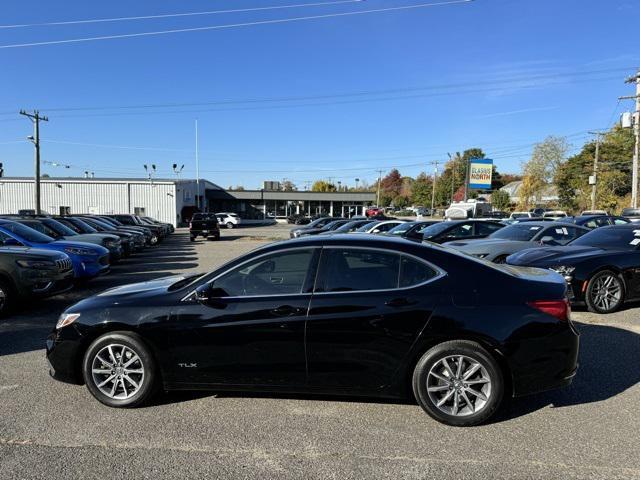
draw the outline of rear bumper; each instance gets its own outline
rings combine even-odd
[[[520,396],[532,394],[554,389],[569,385],[577,373],[579,345],[579,334],[573,325],[561,324],[555,333],[541,338],[528,340],[507,346],[507,355],[512,375],[514,396]]]

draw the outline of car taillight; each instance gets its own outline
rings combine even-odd
[[[538,310],[553,316],[562,321],[570,321],[571,308],[569,302],[566,298],[561,300],[541,300],[528,302],[528,305]]]

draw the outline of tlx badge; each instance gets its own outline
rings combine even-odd
[[[197,367],[197,363],[178,363],[178,366],[182,368],[193,368]]]

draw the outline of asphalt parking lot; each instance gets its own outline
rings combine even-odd
[[[625,479],[640,478],[640,361],[640,308],[634,307],[604,317],[577,310],[573,316],[581,332],[580,370],[573,384],[566,389],[514,400],[488,425],[466,429],[447,427],[434,422],[416,404],[357,399],[245,394],[176,393],[161,395],[150,407],[128,410],[111,409],[96,402],[83,387],[63,384],[49,379],[43,350],[44,340],[62,310],[81,298],[111,286],[188,271],[205,271],[266,242],[288,237],[289,226],[281,226],[224,230],[221,242],[189,241],[187,232],[179,230],[161,245],[114,267],[112,272],[69,294],[28,306],[0,323],[0,479],[27,478],[363,478],[459,479],[464,478]]]

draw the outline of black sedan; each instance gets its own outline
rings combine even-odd
[[[552,269],[564,276],[570,287],[570,297],[575,304],[585,303],[590,311],[601,313],[610,313],[619,309],[626,301],[640,298],[640,233],[640,229],[637,224],[602,227],[591,231],[563,247],[547,247],[525,250],[507,257],[507,263],[514,265],[525,265]]]
[[[423,240],[423,233],[426,228],[441,222],[438,220],[430,220],[428,221],[417,221],[407,222],[400,224],[386,232],[386,235],[398,236],[404,238],[412,240],[421,241]]]
[[[506,226],[502,222],[472,219],[467,220],[445,221],[437,223],[428,227],[423,230],[423,239],[436,243],[442,243],[454,240],[484,238]]]
[[[604,226],[615,225],[622,225],[630,223],[632,222],[628,219],[623,217],[610,215],[584,215],[580,216],[570,216],[559,219],[560,222],[571,223],[592,229]]]
[[[311,237],[270,244],[203,276],[174,277],[114,288],[75,304],[65,311],[47,341],[47,355],[53,377],[74,382],[84,382],[98,401],[115,408],[141,405],[157,390],[195,389],[298,392],[402,398],[412,394],[428,414],[446,424],[462,426],[478,424],[492,416],[505,396],[518,396],[569,384],[575,374],[579,337],[570,320],[564,278],[550,270],[500,267],[434,244],[423,244],[390,237],[349,234]]]

